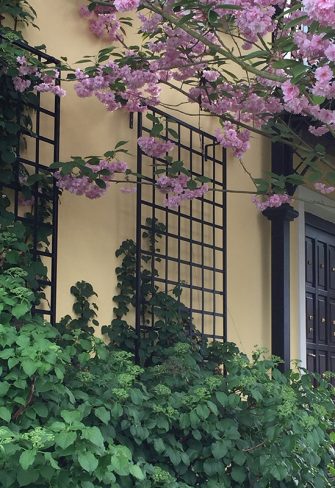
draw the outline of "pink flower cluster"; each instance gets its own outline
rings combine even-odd
[[[106,185],[102,188],[97,185],[93,179],[87,176],[83,176],[80,174],[74,174],[62,175],[60,171],[55,172],[54,175],[57,181],[57,186],[62,189],[66,190],[76,195],[84,195],[92,200],[101,197],[106,192],[110,185],[113,178],[116,173],[125,173],[128,167],[125,162],[117,161],[113,162],[103,159],[98,164],[94,165],[86,163],[86,167],[91,169],[95,174],[102,170],[108,170],[109,174],[101,176],[100,178]]]
[[[138,13],[138,17],[141,22],[141,31],[144,33],[150,33],[155,32],[158,27],[162,22],[162,18],[159,14],[155,14],[148,17],[141,13]]]
[[[191,189],[187,187],[188,183],[190,179],[187,175],[182,174],[175,177],[163,176],[159,177],[156,182],[157,189],[163,193],[167,194],[165,205],[169,208],[174,209],[178,208],[183,201],[187,200],[191,200],[203,197],[209,190],[208,184],[204,184],[195,189]]]
[[[220,75],[217,71],[211,70],[203,70],[202,75],[205,80],[209,82],[214,82],[218,79]]]
[[[116,10],[113,5],[109,6],[98,6],[91,12],[86,6],[82,5],[80,8],[80,15],[88,19],[89,27],[90,31],[98,38],[104,38],[107,40],[112,41],[123,40],[123,35],[120,29],[121,28],[121,24],[118,19],[116,14]]]
[[[335,191],[335,187],[331,186],[329,186],[321,182],[317,182],[314,184],[314,188],[319,191],[323,194],[327,194],[331,193]]]
[[[295,57],[299,57],[303,59],[306,59],[310,62],[316,62],[321,59],[327,59],[331,61],[335,61],[335,44],[325,37],[325,34],[313,34],[299,30],[293,34],[293,39],[298,48],[295,52]]]
[[[140,0],[114,0],[114,5],[117,11],[123,12],[127,11],[130,11],[138,8],[140,4]]]
[[[132,112],[143,112],[149,105],[153,106],[159,103],[160,88],[158,84],[160,80],[159,75],[151,72],[146,69],[132,69],[129,65],[119,66],[115,61],[110,61],[105,64],[98,67],[94,76],[90,76],[81,70],[76,70],[76,80],[75,89],[78,96],[83,97],[95,96],[100,102],[104,104],[107,110],[112,112],[122,107]]]
[[[263,211],[267,208],[275,208],[287,203],[291,203],[292,199],[292,197],[285,193],[281,194],[274,194],[263,196],[265,195],[257,195],[253,196],[252,200],[253,202],[256,206],[259,211]]]
[[[148,42],[148,47],[157,59],[150,61],[150,70],[153,72],[159,72],[161,79],[165,80],[174,79],[177,81],[182,81],[190,78],[201,72],[201,70],[206,70],[207,64],[205,58],[209,53],[208,47],[203,43],[199,41],[195,42],[194,38],[182,29],[177,27],[174,28],[169,25],[163,23],[158,26],[163,31],[158,41],[155,40]],[[203,35],[207,40],[215,44],[218,43],[213,33],[208,32]],[[183,16],[182,10],[178,15]]]
[[[154,158],[159,158],[163,156],[168,152],[172,151],[175,147],[174,143],[170,141],[166,141],[162,139],[158,139],[154,137],[147,137],[143,136],[137,139],[138,144],[142,151],[147,155]]]
[[[17,57],[18,67],[18,76],[13,78],[13,84],[16,91],[22,93],[32,87],[35,92],[50,92],[60,97],[65,96],[66,92],[62,89],[57,81],[60,75],[58,70],[53,70],[53,74],[43,74],[36,65],[30,65],[24,56]]]
[[[310,20],[318,21],[321,25],[329,27],[335,27],[335,0],[303,0],[303,5],[306,12]]]
[[[236,24],[244,38],[248,41],[242,46],[246,49],[250,48],[253,42],[257,41],[259,35],[261,37],[273,31],[275,27],[274,19],[275,9],[271,4],[278,4],[278,1],[273,2],[269,1],[251,1],[241,0],[234,3],[243,7],[240,11],[235,12]]]
[[[217,141],[225,148],[232,148],[234,156],[240,159],[249,147],[249,143],[250,133],[248,130],[240,130],[230,122],[223,122],[223,130],[218,128],[215,133]]]

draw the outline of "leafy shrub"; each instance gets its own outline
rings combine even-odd
[[[92,335],[91,325],[95,319],[95,308],[90,306],[91,288],[82,282],[72,289],[76,302],[77,318],[65,317],[58,330],[32,314],[28,306],[14,313],[17,302],[8,300],[9,293],[19,287],[29,303],[31,297],[26,272],[17,262],[11,267],[8,261],[0,278],[0,303],[5,304],[0,313],[0,486],[4,488],[30,487],[79,488],[189,488],[250,487],[254,488],[305,487],[331,487],[331,481],[326,473],[332,452],[329,432],[333,426],[334,406],[331,396],[332,388],[324,379],[318,378],[318,388],[313,388],[313,376],[294,371],[281,375],[275,360],[263,358],[259,352],[250,360],[232,344],[206,344],[195,335],[185,333],[185,321],[172,317],[173,333],[169,335],[169,322],[162,319],[165,305],[176,297],[164,297],[157,308],[157,328],[153,330],[151,345],[146,343],[142,355],[144,368],[134,364],[132,353],[121,349],[125,335],[115,334],[109,346]],[[9,254],[8,242],[3,249],[3,257]],[[131,350],[131,337],[127,335],[128,346]],[[156,300],[152,289],[148,295]],[[10,289],[5,283],[10,278]],[[226,374],[222,374],[222,363]]]

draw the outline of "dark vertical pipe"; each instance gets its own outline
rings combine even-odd
[[[263,213],[271,222],[271,327],[272,335],[271,344],[272,354],[278,356],[284,361],[280,368],[286,372],[290,367],[290,223],[298,216],[298,212],[287,203],[278,208],[268,208]],[[289,147],[280,143],[272,143],[272,171],[277,174],[287,175],[293,173],[293,153]],[[287,191],[290,193],[292,189],[288,188]]]

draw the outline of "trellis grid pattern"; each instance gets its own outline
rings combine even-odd
[[[32,243],[33,260],[41,260],[48,270],[47,278],[38,280],[44,297],[35,309],[35,313],[45,315],[52,324],[56,322],[56,285],[57,251],[58,190],[49,165],[53,162],[59,160],[60,120],[60,97],[47,93],[38,94],[31,97],[31,102],[25,103],[31,126],[30,130],[22,127],[20,139],[18,137],[17,159],[13,165],[13,175],[10,183],[2,183],[1,185],[5,192],[10,192],[10,197],[16,219],[24,223],[28,227]],[[36,58],[50,69],[59,68],[60,61],[40,51],[25,44],[17,42],[17,46]],[[35,182],[32,187],[32,195],[28,200],[22,191],[25,178],[34,174]],[[42,184],[39,175],[49,175],[49,185]]]
[[[152,128],[150,121],[152,117],[159,118],[164,127],[165,139],[176,143],[173,155],[175,159],[184,161],[184,165],[190,172],[192,176],[205,176],[211,179],[211,190],[202,199],[184,202],[177,210],[165,208],[164,197],[153,184],[155,177],[155,167],[159,164],[164,164],[164,160],[156,159],[146,156],[138,147],[137,160],[137,172],[143,176],[142,183],[137,186],[137,288],[136,329],[138,334],[145,328],[153,326],[154,314],[151,323],[144,323],[141,311],[141,267],[144,259],[151,262],[152,280],[162,291],[169,292],[176,286],[180,285],[182,290],[181,301],[188,309],[195,327],[205,336],[212,340],[226,340],[226,334],[226,156],[225,152],[217,143],[215,137],[157,109],[150,109],[149,116],[138,114],[137,123],[137,137],[148,136]],[[163,224],[162,237],[153,249],[147,250],[143,233],[155,230],[150,228],[156,222]],[[171,132],[178,136],[171,138]],[[153,272],[156,267],[158,273]]]

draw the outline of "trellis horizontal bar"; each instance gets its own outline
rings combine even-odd
[[[188,265],[191,263],[185,259],[178,258],[170,256],[167,256],[156,252],[152,253],[148,251],[142,250],[142,255],[151,256],[155,258],[155,259],[158,258],[162,260],[164,259],[175,262]],[[212,271],[218,273],[224,273],[224,270],[217,268],[194,262],[192,262],[192,267]]]
[[[169,213],[185,219],[200,223],[205,225],[208,226],[214,227],[218,229],[223,230],[223,228],[221,225],[211,222],[192,216],[176,211],[169,209]],[[142,200],[142,204],[147,206],[152,207],[152,203],[146,200]],[[166,211],[166,207],[158,204],[154,207],[157,209]]]

